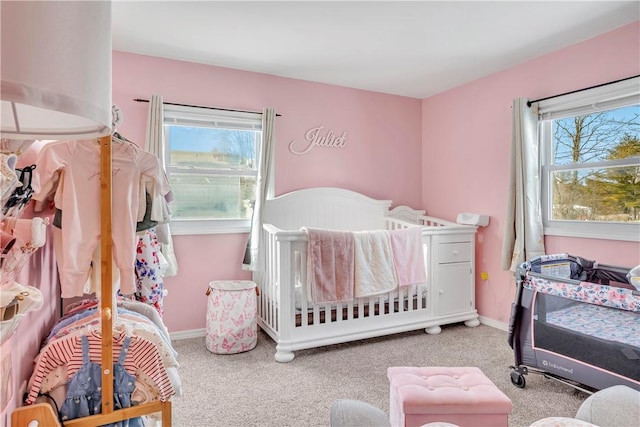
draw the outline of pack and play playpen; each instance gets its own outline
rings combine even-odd
[[[511,382],[519,388],[525,388],[525,375],[532,373],[542,374],[588,392],[620,384],[640,390],[640,291],[633,285],[636,281],[628,268],[605,265],[567,254],[543,255],[521,264],[516,273],[517,288],[509,325],[509,343],[514,351],[515,361],[511,374]]]

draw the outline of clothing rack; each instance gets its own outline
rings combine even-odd
[[[166,102],[163,102],[163,104],[169,105],[189,107],[208,109],[214,110],[225,111],[245,113],[262,114],[261,112],[250,111],[233,109],[228,109],[216,107],[204,106],[186,104]],[[149,101],[148,99],[134,98],[133,101],[138,102],[144,102],[148,103]],[[280,114],[276,114],[277,117],[281,116]]]
[[[170,427],[172,422],[171,401],[155,401],[122,409],[114,410],[113,403],[113,339],[112,331],[113,321],[112,256],[112,212],[111,135],[100,137],[100,205],[101,237],[100,241],[101,255],[101,311],[102,353],[101,357],[102,375],[102,414],[95,415],[64,421],[64,427],[92,427],[116,422],[158,412],[162,413],[162,427]],[[11,413],[11,422],[13,427],[26,427],[31,421],[36,420],[43,426],[61,426],[51,407],[45,403],[19,407]]]

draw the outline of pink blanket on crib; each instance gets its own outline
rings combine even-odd
[[[424,254],[421,228],[417,227],[410,227],[405,229],[391,230],[389,234],[395,267],[398,286],[406,286],[423,283],[427,281],[424,259]]]
[[[328,303],[335,303],[353,300],[354,280],[354,240],[353,233],[309,228],[301,228],[308,234],[307,259],[308,294],[313,304]]]

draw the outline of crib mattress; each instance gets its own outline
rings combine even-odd
[[[591,336],[606,340],[618,342],[640,348],[640,315],[636,313],[592,304],[576,304],[564,309],[546,313],[546,322],[553,325]]]

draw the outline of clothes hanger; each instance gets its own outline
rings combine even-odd
[[[122,144],[127,144],[135,150],[137,151],[138,149],[137,145],[125,137],[120,133],[117,130],[119,126],[123,120],[123,115],[121,111],[117,105],[113,104],[112,109],[112,142],[116,142]]]
[[[115,130],[112,134],[112,141],[125,144],[125,143],[129,143],[132,144],[132,142],[127,139],[118,132],[116,131]]]

